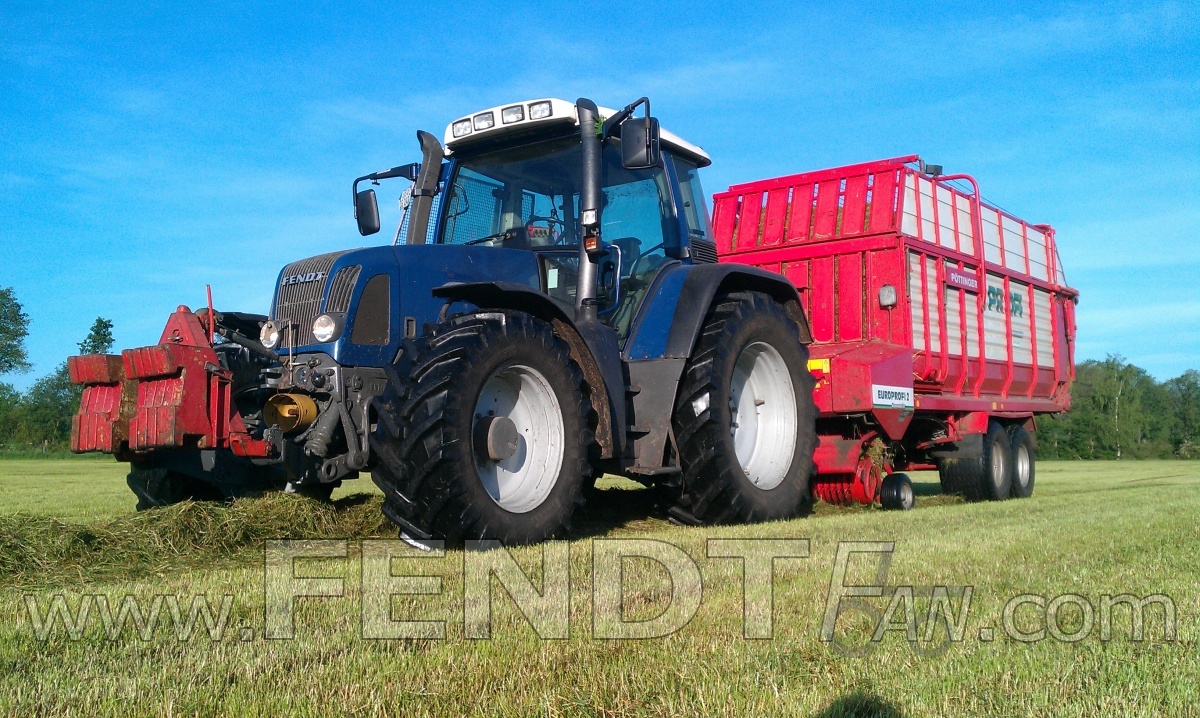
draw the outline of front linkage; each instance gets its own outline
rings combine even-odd
[[[138,510],[194,498],[229,498],[278,488],[326,499],[339,483],[367,465],[367,446],[358,427],[366,425],[367,394],[380,386],[378,379],[356,371],[350,377],[325,356],[282,358],[252,339],[265,316],[197,311],[181,306],[170,317],[158,345],[126,350],[119,355],[73,356],[67,361],[71,382],[84,386],[80,406],[73,420],[71,446],[73,452],[103,451],[131,464],[129,484],[138,498]]]

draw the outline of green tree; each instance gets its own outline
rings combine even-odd
[[[10,444],[16,438],[20,407],[21,394],[11,385],[0,381],[0,445]]]
[[[84,341],[77,344],[81,354],[104,354],[110,351],[114,342],[112,333],[113,325],[112,321],[101,317],[97,317]]]
[[[1166,382],[1164,388],[1172,411],[1171,434],[1171,441],[1175,454],[1182,458],[1200,458],[1200,371],[1188,370],[1182,375]]]
[[[27,371],[30,367],[24,342],[28,332],[29,318],[25,313],[12,288],[0,287],[0,375],[16,371]]]
[[[17,436],[20,440],[37,445],[50,444],[56,446],[64,445],[69,441],[73,415],[78,409],[83,388],[73,385],[70,381],[67,362],[62,362],[54,372],[36,381],[21,399],[16,414]],[[113,343],[112,331],[113,323],[99,316],[93,324],[87,336],[78,346],[82,354],[104,353],[110,350]]]
[[[81,391],[70,383],[66,363],[63,363],[51,374],[37,380],[24,395],[20,403],[18,426],[20,438],[36,445],[47,443],[58,446],[69,441],[72,418],[78,408]]]

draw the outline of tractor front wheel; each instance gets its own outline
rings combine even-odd
[[[420,540],[496,539],[506,544],[535,542],[565,532],[581,497],[581,488],[592,472],[587,457],[594,438],[594,418],[587,385],[568,348],[548,324],[525,313],[488,311],[466,314],[448,321],[420,340],[406,344],[400,363],[391,370],[389,386],[376,402],[379,419],[370,437],[376,464],[371,476],[385,494],[384,513],[410,538]]]

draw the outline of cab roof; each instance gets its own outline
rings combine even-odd
[[[447,155],[452,155],[455,151],[485,140],[496,140],[510,133],[528,133],[532,130],[562,128],[567,125],[578,126],[578,116],[575,104],[558,98],[541,98],[487,108],[456,120],[447,125],[444,135],[444,143]],[[711,164],[711,157],[700,147],[665,129],[660,129],[660,138],[663,146],[703,167]],[[615,115],[617,111],[607,107],[599,107],[600,116],[608,117]]]

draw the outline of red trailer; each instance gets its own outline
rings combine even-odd
[[[735,185],[714,197],[713,226],[720,261],[748,264],[784,274],[798,289],[812,332],[809,367],[817,379],[818,434],[816,495],[827,501],[911,505],[911,485],[893,470],[938,468],[944,490],[975,500],[1029,496],[1034,483],[1034,416],[1068,410],[1073,376],[1074,306],[1079,292],[1067,286],[1050,225],[1033,225],[981,200],[977,183],[968,175],[940,176],[913,155]]]

